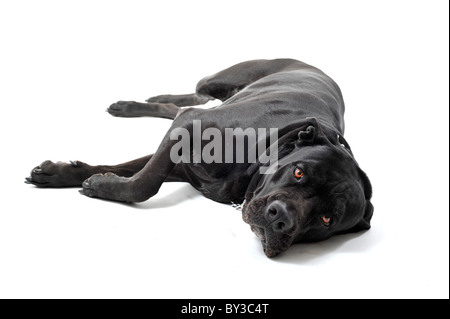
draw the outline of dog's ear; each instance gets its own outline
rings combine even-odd
[[[327,140],[320,124],[319,124],[317,119],[313,117],[308,117],[306,121],[305,129],[300,130],[298,133],[298,141],[299,145],[303,146],[305,145],[322,144],[327,141]]]
[[[322,131],[322,130],[319,125],[319,123],[315,117],[309,117],[307,118],[306,119],[306,128],[298,132],[298,140],[300,144],[305,145],[313,145],[316,140],[318,136]]]
[[[327,139],[324,133],[322,128],[315,117],[309,117],[287,126],[280,131],[281,135],[278,141],[279,159],[282,158],[290,153],[297,147],[307,146],[315,144],[323,144]]]
[[[316,134],[316,129],[313,125],[309,125],[306,130],[303,130],[298,133],[298,137],[301,143],[306,144],[313,144]]]

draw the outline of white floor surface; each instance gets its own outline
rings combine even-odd
[[[79,1],[75,4],[45,0],[5,2],[0,3],[1,56],[0,63],[1,112],[0,269],[0,298],[449,298],[449,195],[448,1],[330,1],[228,2],[226,7],[206,1],[185,1],[156,3],[140,1]],[[201,78],[245,59],[291,57],[317,66],[333,77],[342,89],[347,107],[347,138],[361,166],[373,181],[375,211],[371,230],[356,234],[339,236],[324,242],[294,246],[279,258],[267,259],[259,242],[241,218],[240,213],[229,206],[208,201],[187,184],[165,184],[158,195],[143,204],[128,205],[87,198],[73,189],[39,189],[22,183],[33,167],[48,159],[56,161],[80,160],[93,164],[115,164],[154,152],[171,121],[162,119],[123,119],[111,117],[103,110],[117,100],[143,100],[156,94],[192,92]]]

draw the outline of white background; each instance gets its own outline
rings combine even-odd
[[[233,1],[23,1],[0,1],[1,178],[0,235],[0,297],[91,298],[449,298],[449,140],[449,34],[448,1]],[[228,206],[208,201],[186,184],[165,184],[157,196],[144,203],[133,206],[86,198],[73,189],[42,190],[22,183],[32,168],[47,159],[68,161],[77,159],[93,164],[115,164],[154,152],[171,121],[162,119],[124,119],[112,117],[103,111],[116,100],[143,100],[156,94],[193,92],[197,80],[244,60],[277,57],[296,58],[321,68],[341,86],[347,106],[347,138],[360,164],[373,182],[375,211],[371,230],[363,233],[341,236],[321,243],[297,245],[279,258],[266,259],[257,239],[242,220],[239,212]]]

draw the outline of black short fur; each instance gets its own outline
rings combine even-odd
[[[26,181],[39,187],[59,187],[82,186],[82,194],[92,197],[129,202],[145,201],[157,193],[163,182],[188,182],[210,199],[225,203],[245,201],[242,211],[244,220],[261,240],[267,257],[273,257],[289,248],[293,243],[323,240],[335,234],[357,231],[370,228],[373,207],[371,203],[372,189],[369,180],[355,160],[349,145],[344,138],[344,104],[340,89],[334,81],[319,69],[292,59],[256,60],[241,63],[201,80],[197,85],[196,93],[181,95],[162,95],[148,99],[146,103],[122,101],[113,104],[107,109],[111,115],[125,117],[149,116],[173,119],[173,123],[155,154],[114,166],[92,166],[79,161],[68,163],[46,161],[32,170]],[[170,150],[177,142],[169,138],[171,131],[177,128],[186,128],[191,134],[193,120],[201,120],[203,128],[214,127],[224,133],[225,128],[278,128],[279,161],[277,171],[270,175],[261,175],[259,171],[260,163],[174,163],[169,159]],[[224,103],[212,109],[186,108],[181,107],[203,104],[212,99],[219,99]]]

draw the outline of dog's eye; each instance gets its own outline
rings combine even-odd
[[[321,219],[325,226],[329,226],[331,222],[331,217],[323,216],[322,215]]]
[[[296,168],[294,171],[294,175],[297,179],[301,179],[304,175],[304,173],[300,168]]]

